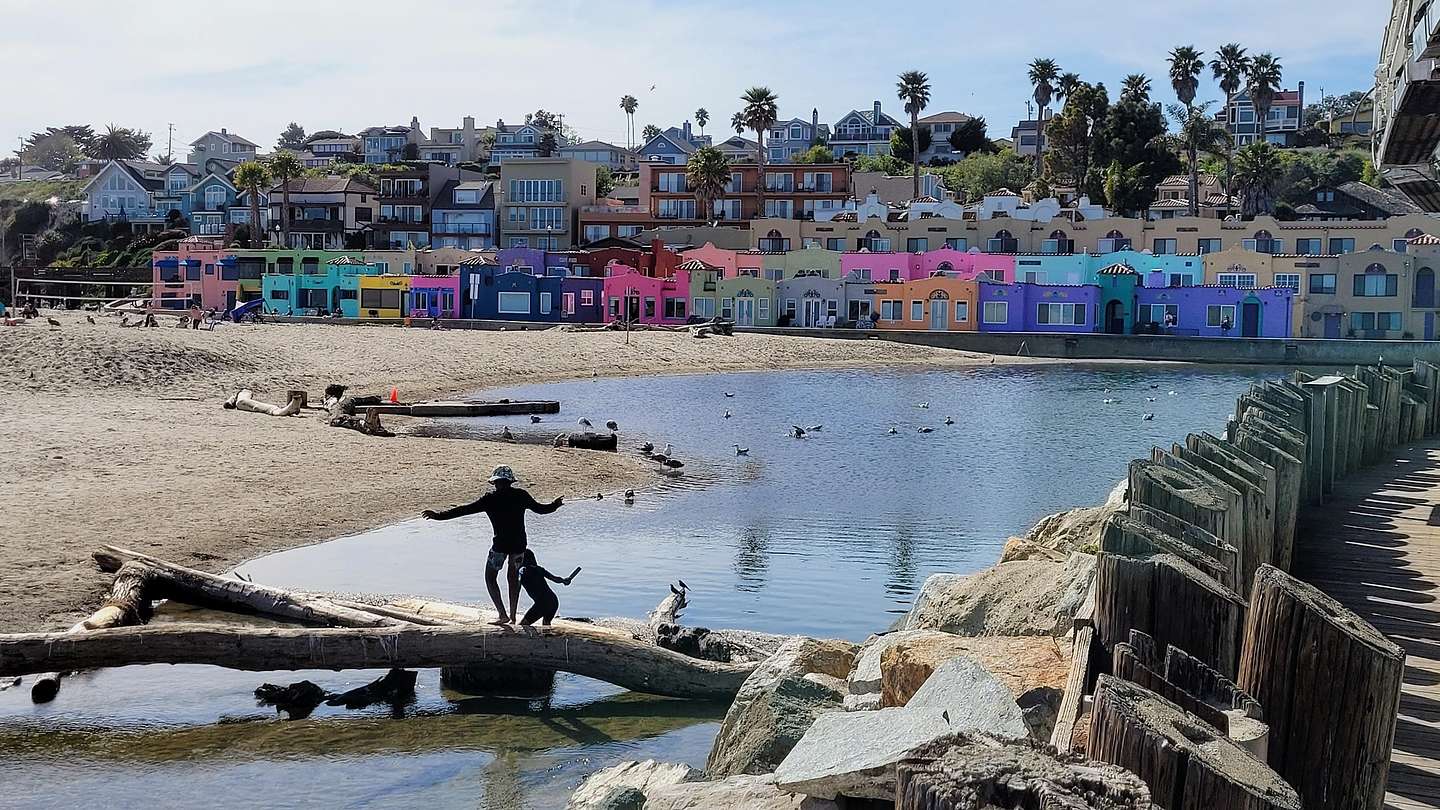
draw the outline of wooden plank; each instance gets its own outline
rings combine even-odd
[[[379,405],[356,407],[359,410],[387,415],[398,415],[434,417],[491,416],[539,414],[552,414],[560,412],[559,401],[521,401],[499,400],[495,401],[440,401],[413,403],[386,403]]]

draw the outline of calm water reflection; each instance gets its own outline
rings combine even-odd
[[[1252,381],[1277,376],[1276,369],[1098,366],[776,373],[600,380],[506,389],[486,395],[560,399],[565,412],[534,426],[525,418],[447,423],[447,432],[494,434],[506,423],[517,433],[549,437],[582,417],[620,421],[625,452],[641,441],[671,442],[687,473],[641,491],[633,507],[614,497],[580,502],[531,523],[532,546],[552,570],[586,569],[562,596],[562,615],[641,615],[656,604],[670,581],[683,578],[691,587],[690,623],[860,639],[893,623],[930,573],[971,571],[993,562],[1003,541],[1047,513],[1099,501],[1123,475],[1129,460],[1198,430],[1221,431],[1237,394]],[[475,701],[441,694],[435,671],[421,673],[419,701],[397,722],[380,709],[370,713],[323,709],[304,722],[276,722],[248,698],[258,682],[310,679],[336,690],[368,680],[371,673],[238,673],[213,668],[155,666],[99,672],[69,684],[52,706],[32,707],[24,690],[0,693],[1,806],[51,806],[84,803],[190,806],[220,798],[284,806],[559,806],[584,774],[619,760],[651,756],[702,765],[723,706],[642,698],[590,680],[562,676],[551,701]],[[481,570],[489,527],[481,518],[438,524],[413,520],[318,546],[273,555],[241,567],[260,581],[325,590],[407,592],[465,601],[485,601]],[[456,466],[483,490],[484,471],[466,462],[458,442]],[[824,427],[799,440],[785,435],[792,424]],[[541,495],[553,495],[543,481],[526,481]]]

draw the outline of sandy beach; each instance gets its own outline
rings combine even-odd
[[[700,340],[668,332],[611,333],[540,331],[483,332],[310,325],[223,326],[212,331],[122,328],[111,318],[90,326],[76,313],[66,313],[59,329],[46,328],[43,320],[0,331],[0,500],[3,504],[0,631],[62,628],[98,605],[108,581],[90,563],[89,552],[101,542],[125,545],[213,572],[263,553],[332,538],[477,496],[492,465],[510,463],[540,498],[647,485],[656,473],[633,456],[412,434],[426,420],[388,419],[397,438],[375,438],[325,426],[317,414],[280,419],[221,409],[220,402],[240,387],[251,387],[260,399],[283,402],[287,388],[305,388],[316,400],[327,383],[340,381],[359,393],[398,389],[405,400],[468,393],[496,385],[599,376],[910,364],[962,366],[1008,360],[878,341],[825,340],[751,335]]]

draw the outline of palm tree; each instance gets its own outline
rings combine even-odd
[[[927,75],[923,72],[911,70],[899,75],[897,85],[897,96],[904,104],[904,110],[910,114],[910,126],[912,161],[913,200],[920,197],[920,188],[918,172],[919,156],[919,139],[918,114],[926,108],[930,99],[930,86]]]
[[[1246,77],[1246,89],[1254,109],[1257,122],[1258,141],[1266,141],[1266,125],[1269,111],[1280,88],[1283,69],[1278,59],[1267,52],[1258,55],[1251,60],[1249,70]]]
[[[1199,160],[1201,153],[1222,156],[1228,153],[1228,134],[1215,120],[1209,109],[1213,102],[1205,102],[1198,105],[1170,105],[1166,110],[1177,127],[1177,134],[1165,136],[1172,148],[1185,153],[1190,171],[1189,194],[1189,216],[1199,216],[1198,186]]]
[[[1067,72],[1059,77],[1054,93],[1055,101],[1063,101],[1071,97],[1076,88],[1081,84],[1081,78],[1077,73],[1071,72]]]
[[[702,136],[704,135],[704,129],[710,120],[710,116],[707,110],[703,106],[695,111],[694,117],[699,128]]]
[[[633,95],[625,94],[620,99],[619,106],[627,114],[627,148],[631,149],[635,149],[634,138],[634,115],[638,107],[638,101]]]
[[[1051,101],[1055,90],[1054,83],[1059,77],[1059,68],[1053,59],[1045,58],[1036,58],[1030,64],[1028,70],[1028,78],[1034,89],[1033,97],[1040,111],[1037,122],[1036,161],[1036,172],[1037,176],[1043,173],[1044,132],[1046,119],[1045,113]]]
[[[713,203],[724,191],[730,179],[730,167],[728,158],[719,149],[709,146],[704,146],[694,152],[687,161],[686,170],[686,181],[696,195],[699,219],[706,222],[713,217]]]
[[[747,127],[745,120],[744,112],[737,112],[732,116],[731,125],[735,130],[738,135],[742,135]]]
[[[110,124],[104,133],[96,138],[94,144],[94,157],[103,160],[123,160],[143,158],[150,146],[151,141],[148,135],[128,128]]]
[[[1169,56],[1169,79],[1178,99],[1186,111],[1185,121],[1188,122],[1189,112],[1193,106],[1198,89],[1199,77],[1205,66],[1202,52],[1191,46],[1179,46],[1172,50]],[[1189,153],[1190,159],[1190,176],[1189,180],[1190,216],[1198,216],[1198,164],[1195,153],[1192,149]],[[1170,114],[1175,117],[1173,109]]]
[[[1241,211],[1242,217],[1251,218],[1260,213],[1268,213],[1273,210],[1273,193],[1284,171],[1278,149],[1267,142],[1260,141],[1247,145],[1237,153],[1235,161],[1235,175],[1240,187],[1242,196]]]
[[[257,161],[248,161],[239,165],[235,170],[233,178],[236,186],[244,190],[249,196],[250,221],[249,226],[249,247],[253,248],[262,246],[263,231],[261,227],[259,199],[262,188],[269,186],[271,179],[270,173],[266,165]]]
[[[1229,123],[1234,97],[1240,90],[1250,69],[1250,58],[1246,55],[1246,50],[1237,43],[1228,43],[1220,47],[1215,58],[1209,63],[1213,76],[1226,96],[1225,114],[1227,123],[1227,131],[1231,131]],[[1226,156],[1226,190],[1227,196],[1233,193],[1231,182],[1233,174],[1234,140],[1232,131],[1231,143]]]
[[[1136,73],[1127,75],[1122,83],[1121,100],[1128,98],[1144,103],[1149,101],[1149,94],[1151,90],[1151,82],[1145,74]]]
[[[757,86],[749,89],[741,96],[743,117],[744,124],[755,131],[757,140],[757,215],[764,216],[764,171],[765,159],[764,134],[778,119],[778,97],[767,87]]]
[[[303,175],[305,169],[294,153],[287,150],[277,150],[269,159],[266,167],[270,175],[281,187],[282,192],[281,227],[283,244],[289,246],[290,210],[289,203],[290,181]]]

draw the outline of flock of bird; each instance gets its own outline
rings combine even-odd
[[[1102,404],[1111,405],[1119,404],[1122,402],[1121,398],[1108,396],[1102,400]],[[1141,421],[1153,421],[1156,415],[1152,412],[1144,412],[1141,417]],[[1147,396],[1144,401],[1148,403],[1153,403],[1157,401],[1156,396]],[[1178,392],[1174,390],[1170,390],[1167,396],[1174,397],[1178,396]],[[1158,389],[1158,384],[1151,384],[1150,389]],[[1110,394],[1110,388],[1105,389],[1106,394]]]

